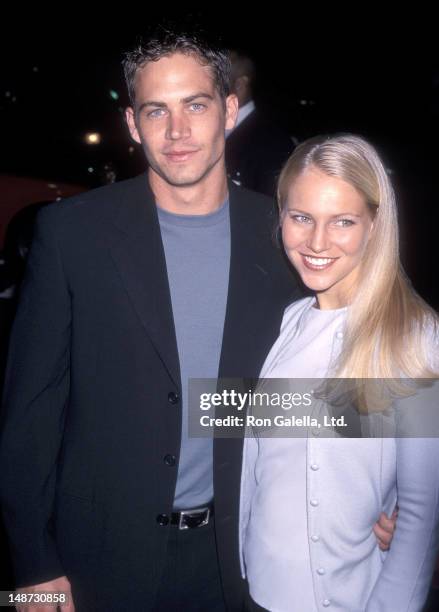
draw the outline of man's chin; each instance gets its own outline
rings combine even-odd
[[[170,185],[174,187],[178,187],[182,188],[187,187],[191,187],[200,183],[204,176],[204,175],[193,177],[188,176],[186,177],[180,177],[182,176],[177,177],[166,175],[162,175],[162,178]]]
[[[205,179],[210,173],[216,164],[214,164],[201,172],[189,171],[174,172],[168,172],[164,169],[150,166],[150,170],[157,175],[168,184],[173,187],[177,187],[181,188],[188,187],[193,187]]]
[[[162,170],[164,169],[158,169],[150,166],[149,171],[155,178],[163,181],[169,185],[175,187],[182,187],[191,186],[196,184],[202,179],[203,175],[191,173],[169,173]]]

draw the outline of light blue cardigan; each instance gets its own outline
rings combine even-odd
[[[248,577],[252,598],[268,610],[302,612],[333,610],[348,612],[420,612],[426,599],[438,548],[439,493],[439,440],[435,438],[392,438],[338,439],[311,436],[286,440],[248,437],[245,441],[241,484],[240,547],[242,575]],[[341,339],[345,311],[315,311],[312,307],[315,298],[306,298],[291,305],[285,312],[281,333],[268,356],[260,378],[284,378],[294,372],[295,379],[322,376]],[[397,500],[399,507],[397,526],[390,550],[387,554],[380,551],[372,528],[381,511],[391,514]],[[437,401],[437,388],[427,393]]]

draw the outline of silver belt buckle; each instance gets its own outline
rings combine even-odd
[[[193,509],[180,511],[180,515],[178,527],[180,531],[181,530],[189,529],[190,528],[187,524],[183,524],[183,516],[190,515],[203,512],[206,512],[206,517],[197,526],[197,528],[208,524],[210,516],[210,507],[202,507]]]

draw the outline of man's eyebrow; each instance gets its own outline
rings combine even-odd
[[[147,107],[163,108],[167,107],[166,103],[157,101],[150,100],[150,101],[143,102],[138,108],[137,111],[138,113]]]
[[[204,98],[210,100],[214,100],[213,96],[207,93],[203,92],[200,92],[183,99],[182,101],[185,103],[189,103],[196,99],[200,98]]]
[[[161,108],[167,108],[167,104],[164,102],[152,100],[149,100],[144,102],[138,107],[137,112],[141,112],[144,108],[148,107]],[[199,92],[197,93],[182,99],[181,101],[186,104],[191,102],[196,99],[203,98],[210,100],[214,100],[213,96],[207,93],[203,92]]]

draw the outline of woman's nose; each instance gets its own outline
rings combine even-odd
[[[325,226],[316,225],[312,229],[306,246],[316,253],[319,253],[328,249],[329,247],[329,241]]]

